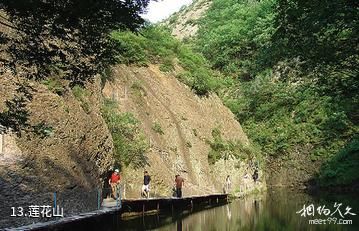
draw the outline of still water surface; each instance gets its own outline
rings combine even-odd
[[[261,195],[251,196],[241,199],[233,201],[229,204],[222,206],[191,213],[187,212],[175,214],[164,214],[141,217],[127,221],[115,220],[101,224],[101,230],[111,231],[124,230],[156,230],[161,231],[184,230],[188,231],[235,230],[271,230],[275,231],[282,230],[352,230],[359,231],[359,197],[354,194],[328,194],[322,193],[314,195],[309,195],[305,193],[285,190],[281,189],[269,189],[268,192]],[[302,217],[299,211],[312,203],[315,210],[313,216],[306,213],[306,217]],[[326,220],[326,224],[309,224],[309,220],[320,219]],[[343,204],[336,210],[334,206],[335,202]],[[338,224],[341,218],[343,223],[348,223],[350,219],[353,224]],[[335,214],[326,216],[322,213],[330,212]],[[352,209],[345,215],[347,206]],[[336,224],[333,224],[336,217]],[[319,216],[318,208],[321,213]],[[349,213],[354,214],[358,215],[350,215]],[[344,215],[343,219],[340,214]],[[331,224],[327,223],[331,220]]]

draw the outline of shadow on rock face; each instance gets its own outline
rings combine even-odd
[[[23,168],[12,171],[0,171],[0,219],[0,228],[15,227],[38,222],[52,220],[55,218],[37,218],[29,217],[30,213],[30,205],[41,206],[48,205],[52,207],[54,204],[54,194],[56,191],[56,204],[63,209],[64,216],[95,210],[97,209],[97,203],[98,189],[100,186],[96,173],[95,164],[91,159],[85,159],[81,157],[80,153],[74,150],[66,150],[69,155],[69,165],[65,165],[58,160],[54,160],[47,157],[42,158],[41,160],[28,157],[23,160],[21,164]],[[10,216],[15,214],[20,216]]]

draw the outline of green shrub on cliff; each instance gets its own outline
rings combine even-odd
[[[75,97],[80,103],[81,106],[86,113],[90,113],[90,106],[88,102],[87,98],[89,95],[89,91],[82,86],[80,85],[76,85],[72,88],[72,92]]]
[[[209,64],[201,54],[195,52],[188,46],[173,37],[167,28],[159,26],[149,26],[136,33],[125,31],[116,31],[112,33],[112,37],[117,41],[119,47],[122,47],[123,51],[118,57],[119,62],[127,64],[147,65],[151,63],[160,63],[160,70],[164,72],[170,72],[175,70],[175,65],[178,64],[185,70],[177,72],[177,78],[190,87],[197,95],[206,95],[210,92],[218,90],[222,84],[222,79],[212,71]]]
[[[59,79],[55,78],[49,78],[47,79],[42,81],[42,84],[46,85],[49,90],[61,96],[62,95],[64,94],[66,90],[62,84]]]
[[[217,127],[212,130],[212,136],[213,140],[207,140],[207,142],[210,146],[210,150],[208,154],[208,160],[210,164],[216,164],[214,163],[220,159],[227,160],[233,158],[249,161],[256,157],[256,153],[259,152],[249,145],[244,145],[241,141],[237,140],[226,140],[222,137],[220,129]]]
[[[122,166],[126,166],[131,165],[137,168],[146,166],[148,162],[146,155],[145,155],[149,147],[148,143],[145,136],[141,130],[140,126],[140,122],[130,113],[118,113],[117,102],[105,98],[104,104],[102,108],[102,114],[106,122],[112,137],[115,150],[114,149],[114,154],[115,160],[118,164]]]
[[[161,135],[165,134],[164,133],[164,132],[161,126],[158,122],[154,122],[154,124],[152,126],[152,130]]]

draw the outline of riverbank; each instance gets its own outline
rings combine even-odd
[[[247,196],[252,195],[263,193],[267,190],[267,186],[265,182],[257,181],[257,182],[253,184],[245,185],[244,186],[234,190],[231,195],[231,198],[242,198]]]
[[[359,192],[359,181],[349,185],[342,185],[328,186],[324,186],[312,185],[306,188],[305,189],[306,192],[311,194],[314,193],[326,192],[337,193],[350,193]]]

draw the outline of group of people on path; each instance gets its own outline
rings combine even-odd
[[[227,175],[224,185],[223,189],[223,193],[227,194],[228,193],[231,191],[231,185],[232,183],[230,179],[230,175]],[[256,168],[253,173],[252,178],[255,184],[257,183],[259,177],[258,170],[257,168]]]
[[[111,194],[114,199],[118,198],[119,197],[120,187],[121,177],[119,169],[115,169],[115,170],[111,175],[108,180],[108,184],[110,185],[111,189]],[[150,187],[151,177],[148,172],[149,171],[144,171],[143,183],[141,191],[141,197],[148,198],[150,197]],[[182,196],[182,188],[184,185],[184,178],[178,174],[175,177],[173,191],[173,196],[179,198],[183,197]],[[229,193],[231,190],[231,184],[230,175],[227,175],[223,189],[224,194],[225,193]],[[253,177],[255,184],[258,179],[258,171],[256,168],[252,177]]]
[[[108,180],[108,184],[109,184],[111,188],[111,192],[110,195],[115,199],[119,198],[121,177],[119,169],[115,169],[112,173]],[[143,184],[141,190],[141,197],[148,198],[150,197],[150,187],[151,177],[148,172],[149,171],[144,170]],[[176,176],[175,174],[174,189],[174,196],[178,198],[182,198],[182,188],[184,184],[184,178],[177,174]]]

